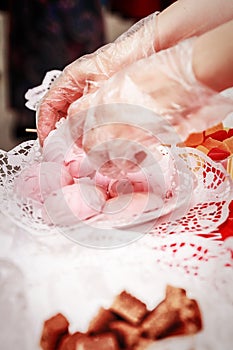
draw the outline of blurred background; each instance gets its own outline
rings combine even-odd
[[[140,19],[155,11],[161,11],[173,2],[164,0],[126,0],[122,1],[110,0],[1,0],[0,7],[0,149],[8,150],[25,140],[36,138],[36,133],[26,133],[25,128],[35,128],[35,113],[26,108],[24,96],[27,90],[40,84],[46,72],[52,69],[62,69],[77,58],[85,54],[92,52],[104,44],[113,41],[133,24]]]

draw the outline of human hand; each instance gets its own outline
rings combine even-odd
[[[80,58],[64,69],[62,74],[42,101],[38,114],[38,136],[42,145],[50,131],[54,129],[56,122],[62,117],[66,117],[68,108],[70,104],[87,92],[94,91],[100,86],[102,81],[107,79],[122,68],[141,58],[149,56],[152,53],[169,47],[186,38],[204,33],[232,19],[233,13],[233,2],[229,1],[215,0],[210,2],[209,0],[200,0],[197,5],[197,0],[178,0],[162,12],[156,19],[156,14],[151,15],[139,22],[112,44],[107,45],[94,53]]]
[[[146,57],[154,52],[156,33],[156,13],[154,13],[134,25],[126,32],[119,37],[116,41],[101,48],[92,54],[86,55],[75,61],[65,68],[61,75],[53,84],[50,90],[43,99],[38,110],[38,136],[42,145],[44,140],[48,135],[50,131],[54,129],[57,121],[67,115],[67,110],[70,104],[79,98],[84,94],[94,91],[100,86],[102,81],[106,80],[122,68],[143,57]]]
[[[193,71],[193,51],[197,38],[191,38],[173,47],[140,60],[120,71],[107,81],[94,93],[85,95],[70,106],[68,113],[68,118],[73,139],[85,150],[95,167],[100,168],[103,173],[113,176],[123,171],[133,171],[134,165],[150,163],[150,154],[155,144],[172,144],[184,140],[190,133],[204,130],[222,120],[226,114],[233,110],[233,102],[226,99],[197,80]]]

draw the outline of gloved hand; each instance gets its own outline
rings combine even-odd
[[[38,111],[38,133],[41,144],[49,133],[54,128],[57,121],[62,117],[66,117],[68,107],[74,101],[87,92],[94,91],[100,86],[102,81],[107,79],[122,68],[141,58],[149,56],[151,53],[167,48],[184,39],[195,35],[199,35],[232,19],[233,11],[233,2],[229,1],[215,0],[211,1],[207,0],[202,0],[197,2],[197,0],[180,0],[175,2],[165,10],[156,18],[156,14],[153,14],[139,22],[112,44],[107,45],[90,55],[87,55],[77,60],[70,65],[66,67],[61,76],[57,80],[43,100]]]
[[[38,134],[41,144],[50,132],[54,129],[56,122],[61,118],[66,116],[69,105],[74,101],[87,92],[94,91],[100,86],[101,82],[107,79],[122,68],[143,57],[146,57],[155,51],[156,27],[156,18],[157,12],[138,22],[122,35],[113,43],[107,45],[101,48],[92,54],[86,55],[75,61],[65,68],[61,76],[57,79],[48,93],[43,100],[38,111]]]
[[[221,121],[227,113],[233,110],[233,101],[226,99],[197,80],[193,72],[192,62],[194,45],[198,39],[191,38],[173,47],[140,60],[123,69],[107,81],[95,92],[84,96],[72,104],[68,111],[68,118],[73,139],[85,150],[94,166],[101,169],[102,173],[114,177],[121,172],[133,171],[135,165],[150,166],[153,162],[154,152],[153,147],[157,144],[172,144],[184,140],[190,133],[204,130]]]

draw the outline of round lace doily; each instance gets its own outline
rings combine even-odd
[[[129,237],[133,237],[134,232],[149,232],[154,235],[161,235],[175,233],[179,234],[184,233],[195,233],[208,234],[212,233],[215,238],[218,236],[216,232],[218,226],[225,221],[228,215],[228,207],[232,197],[232,182],[228,175],[221,164],[216,164],[203,154],[195,149],[187,148],[176,148],[176,154],[184,169],[184,163],[187,170],[193,173],[195,185],[191,184],[193,190],[188,193],[190,182],[190,177],[188,173],[183,172],[183,176],[179,180],[180,191],[175,199],[176,202],[171,205],[169,201],[165,202],[161,217],[157,216],[155,221],[151,225],[151,214],[148,219],[142,215],[142,219],[130,226],[130,231],[127,226],[127,217],[121,222],[113,222],[111,228],[117,229],[109,232],[109,221],[107,231],[104,228],[106,223],[101,215],[89,220],[88,222],[82,223],[77,227],[63,227],[62,232],[70,238],[79,241],[83,244],[98,246],[107,244],[106,241],[114,241],[115,245],[127,243],[122,236],[126,237],[128,231]],[[41,155],[40,148],[37,141],[30,141],[21,144],[9,152],[0,151],[0,163],[1,167],[0,186],[1,200],[0,209],[18,224],[30,232],[39,234],[49,234],[57,232],[58,228],[54,226],[47,226],[42,219],[40,204],[29,199],[27,200],[19,198],[15,195],[14,182],[20,172],[29,165],[40,161]],[[119,230],[124,229],[124,234],[119,234]],[[143,229],[142,225],[146,223],[147,227]],[[113,232],[118,236],[114,239]],[[166,205],[171,209],[166,211]],[[146,221],[150,222],[149,227]]]
[[[200,233],[206,235],[210,233],[216,238],[220,236],[217,231],[217,227],[226,220],[228,213],[228,206],[231,199],[232,186],[231,181],[222,167],[212,161],[202,153],[190,148],[184,148],[172,153],[177,155],[176,161],[182,170],[183,175],[179,182],[180,189],[178,198],[173,198],[173,204],[170,198],[165,204],[164,210],[157,213],[157,218],[155,225],[149,226],[145,228],[140,227],[136,231],[149,231],[154,235],[159,235],[175,233]],[[40,208],[35,208],[35,203],[27,202],[21,203],[17,200],[10,200],[13,195],[11,185],[15,174],[9,172],[8,177],[8,181],[3,192],[4,198],[2,209],[18,222],[24,226],[41,233],[46,233],[47,229],[41,219]],[[16,159],[21,163],[18,173],[24,166],[25,162],[30,164],[34,161],[39,161],[39,149],[38,144],[26,143],[18,147],[9,154],[2,154],[1,156],[8,165],[6,166],[14,168]],[[25,96],[27,100],[27,107],[36,111],[39,105],[40,101],[60,74],[62,71],[55,70],[46,73],[41,85],[29,90]],[[95,225],[103,227],[107,220],[101,215],[89,221],[90,226],[78,227],[80,237],[84,230],[84,238],[80,238],[83,243],[87,243],[86,238],[88,230],[93,237],[95,231],[92,226],[94,221]],[[189,194],[189,176],[184,175],[189,169],[197,181],[197,186],[194,186],[194,192]],[[130,220],[118,222],[112,222],[111,226],[119,228],[126,228]],[[64,227],[62,231],[73,239],[73,232],[78,230],[74,228],[67,231]],[[222,93],[229,97],[233,96],[232,88]],[[143,220],[149,220],[148,216],[144,217],[140,216],[141,224]],[[95,240],[99,241],[99,230]],[[49,231],[52,232],[54,228],[49,227]],[[11,156],[14,155],[15,162]],[[29,153],[27,148],[31,148]],[[118,240],[118,245],[122,242]],[[6,176],[3,172],[2,177]],[[156,216],[154,211],[152,215]]]

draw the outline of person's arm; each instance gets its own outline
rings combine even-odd
[[[170,47],[180,41],[193,36],[198,36],[224,23],[233,19],[233,1],[229,0],[221,1],[223,0],[178,0],[162,12],[159,15],[157,19],[157,30],[155,47],[156,51]]]
[[[233,86],[233,20],[232,20],[198,37],[193,37],[182,41],[176,45],[133,63],[110,78],[93,94],[88,94],[82,97],[71,105],[68,111],[68,120],[74,141],[78,137],[79,144],[86,152],[92,163],[99,167],[104,154],[106,167],[100,171],[116,173],[122,166],[126,172],[129,166],[127,162],[121,162],[119,167],[115,159],[127,159],[131,165],[136,159],[134,145],[143,144],[150,151],[149,145],[155,145],[156,143],[169,144],[184,141],[190,133],[203,131],[223,120],[227,114],[233,112],[233,101],[220,95],[217,91]],[[127,106],[132,106],[134,112],[129,111]],[[80,130],[84,133],[79,135]]]
[[[157,16],[152,15],[144,19],[135,25],[127,32],[117,39],[116,42],[112,43],[90,55],[84,56],[66,67],[62,74],[57,80],[43,100],[38,111],[38,136],[42,145],[50,131],[54,129],[56,122],[62,117],[66,117],[67,111],[71,103],[80,98],[84,92],[94,91],[100,86],[102,81],[106,80],[120,70],[125,67],[140,59],[151,55],[154,51],[166,48],[185,38],[202,33],[212,28],[233,18],[233,1],[228,1],[216,0],[212,1],[206,0],[179,0]]]
[[[194,46],[193,57],[193,70],[197,80],[214,90],[220,91],[233,86],[233,20],[232,20],[204,34],[198,38]]]

